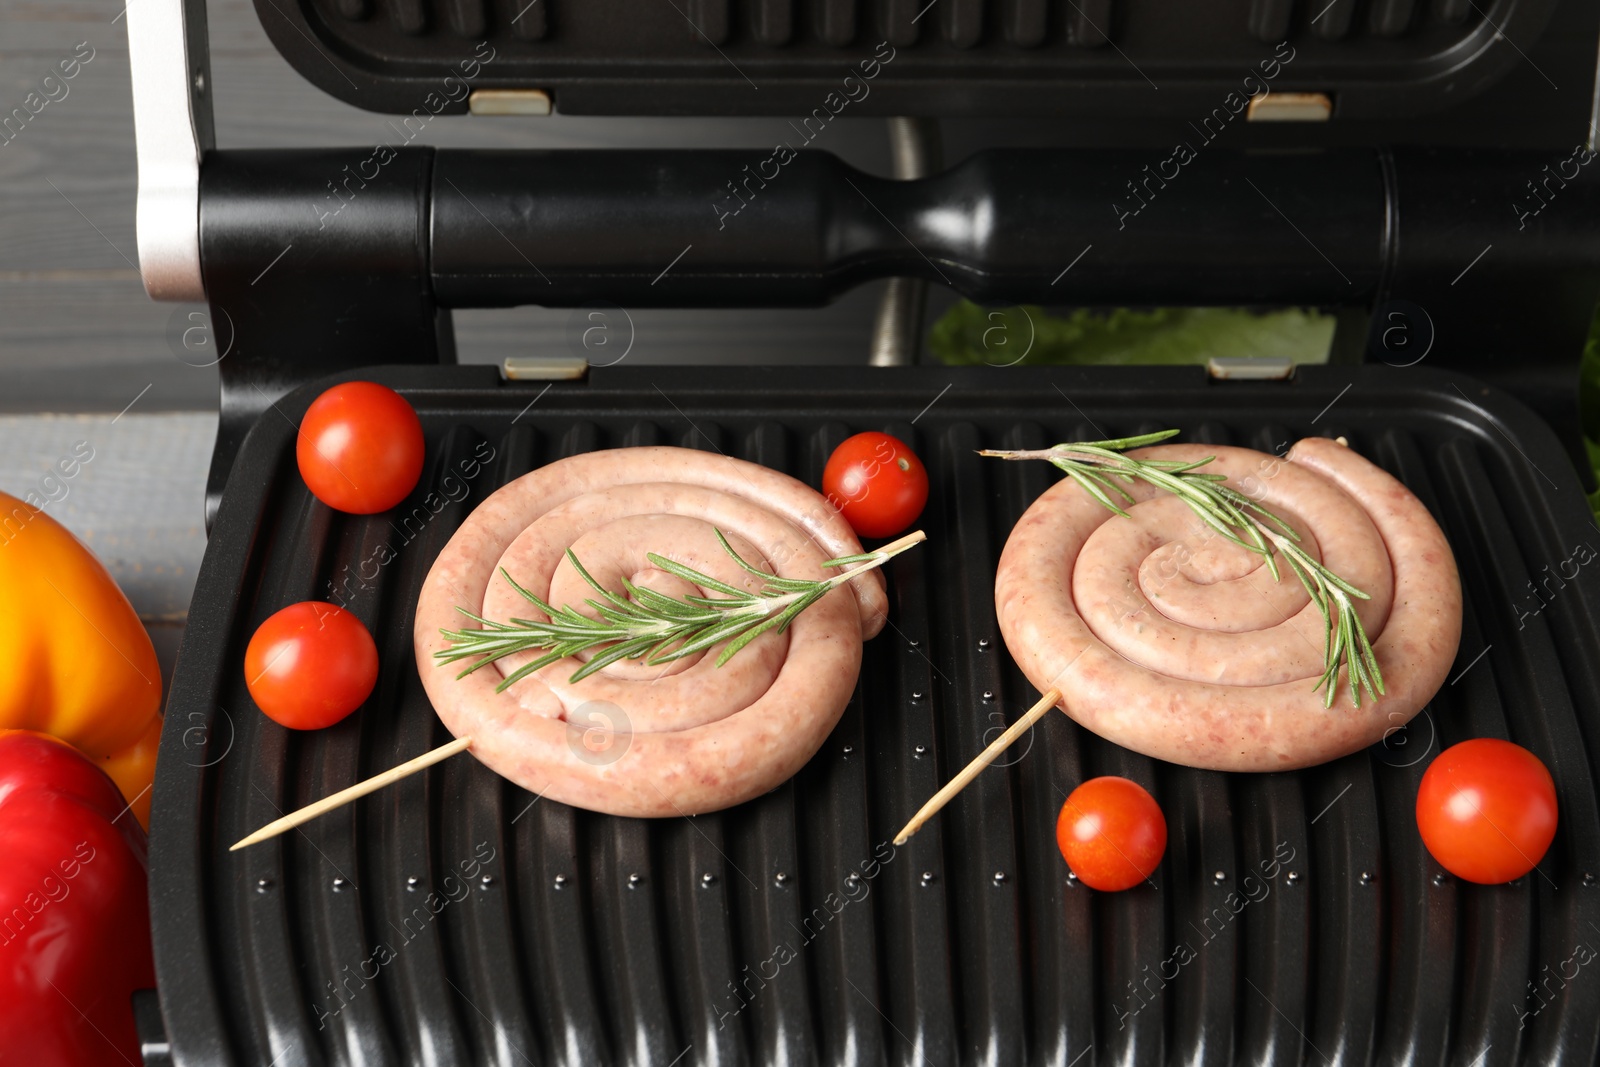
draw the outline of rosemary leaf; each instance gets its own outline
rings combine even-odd
[[[1313,692],[1325,689],[1325,706],[1332,705],[1341,667],[1346,672],[1350,698],[1358,709],[1365,694],[1374,698],[1386,692],[1375,653],[1351,599],[1367,600],[1369,596],[1307,554],[1291,524],[1258,502],[1228,486],[1223,475],[1203,470],[1215,457],[1192,461],[1142,460],[1123,455],[1126,450],[1159,443],[1178,435],[1178,429],[1105,441],[1057,445],[1043,450],[984,450],[979,455],[1013,460],[1042,459],[1054,464],[1101,505],[1122,516],[1127,514],[1105,491],[1109,487],[1131,502],[1131,498],[1114,479],[1130,484],[1140,481],[1179,497],[1211,530],[1261,557],[1275,581],[1283,580],[1277,563],[1281,556],[1321,612],[1326,630],[1323,673]]]
[[[595,615],[586,615],[570,605],[555,607],[517,583],[502,567],[500,573],[516,592],[546,616],[545,620],[492,621],[458,606],[458,611],[480,628],[440,631],[450,646],[433,653],[440,664],[472,660],[456,677],[460,678],[508,655],[539,650],[545,654],[515,670],[496,687],[501,692],[529,675],[564,658],[594,653],[568,680],[575,682],[626,658],[652,665],[666,664],[728,641],[714,663],[719,667],[766,631],[784,632],[798,615],[843,583],[877,567],[927,538],[918,530],[878,549],[826,561],[823,566],[849,568],[824,580],[786,578],[766,572],[740,557],[720,530],[715,531],[721,547],[743,570],[763,581],[756,593],[724,582],[656,553],[646,554],[652,565],[704,590],[721,593],[720,599],[692,593],[678,599],[624,580],[622,594],[603,588],[569,548],[565,554],[580,577],[599,595],[583,602]]]

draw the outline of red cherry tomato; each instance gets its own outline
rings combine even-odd
[[[333,604],[309,600],[286,607],[264,621],[249,641],[244,660],[247,688],[259,708],[274,721],[293,729],[319,729],[336,723],[360,706],[372,692],[378,675],[378,656],[374,641],[358,618]]]
[[[906,445],[891,435],[877,432],[864,432],[848,438],[834,450],[825,467],[822,490],[858,534],[864,537],[883,538],[903,532],[920,516],[928,496],[928,477],[923,464]]]
[[[1418,828],[1426,848],[1443,867],[1464,880],[1484,884],[1499,884],[1519,878],[1533,869],[1548,850],[1557,828],[1558,808],[1553,779],[1544,764],[1528,750],[1505,740],[1482,738],[1465,741],[1444,750],[1427,769],[1419,788],[1416,809]]]
[[[1085,781],[1070,794],[1059,815],[1056,841],[1070,868],[1086,886],[1107,892],[1128,889],[1149,878],[1159,866],[1168,840],[1165,818],[1157,802],[1145,788],[1126,778],[1107,776]]]
[[[405,498],[416,485],[423,466],[424,441],[420,422],[413,408],[395,391],[372,382],[352,381],[331,387],[311,403],[301,424],[296,449],[299,472],[313,495],[332,508],[354,514],[370,514],[387,510]]]

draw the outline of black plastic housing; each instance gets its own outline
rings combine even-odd
[[[1600,969],[1568,963],[1600,924],[1600,659],[1600,580],[1589,566],[1563,581],[1578,545],[1600,546],[1576,477],[1548,428],[1517,403],[1467,377],[1420,368],[1301,368],[1290,382],[1215,383],[1196,368],[717,368],[622,367],[547,389],[500,382],[490,367],[367,368],[359,376],[393,384],[419,411],[429,462],[413,497],[389,515],[340,516],[314,500],[295,473],[295,424],[327,380],[297,390],[251,430],[234,466],[205,557],[169,701],[153,801],[150,884],[164,1035],[145,1031],[156,1062],[192,1067],[256,1064],[1091,1063],[1593,1063],[1600,1046]],[[932,475],[927,544],[890,565],[891,627],[866,646],[858,693],[831,739],[795,779],[740,809],[689,819],[627,821],[536,800],[463,755],[260,846],[229,853],[228,845],[270,819],[446,741],[411,661],[414,598],[437,552],[471,508],[500,483],[557,457],[609,446],[672,443],[744,457],[817,483],[828,452],[851,431],[887,429],[918,449]],[[1373,749],[1306,771],[1275,775],[1215,774],[1154,762],[1107,743],[1055,715],[889,860],[883,845],[918,805],[1036,697],[1000,642],[992,604],[993,565],[1015,519],[1057,476],[1049,466],[981,460],[974,451],[1168,428],[1194,439],[1278,451],[1301,434],[1339,435],[1411,486],[1446,529],[1465,583],[1465,631],[1451,680],[1413,723]],[[1469,886],[1442,874],[1419,842],[1413,809],[1421,772],[1443,745],[1488,735],[1528,746],[1553,772],[1562,813],[1556,842],[1534,873],[1506,887]],[[280,606],[334,592],[372,629],[384,668],[376,694],[348,720],[321,732],[286,732],[251,705],[240,665],[250,632]],[[1128,775],[1154,791],[1169,820],[1168,854],[1150,886],[1098,895],[1070,882],[1054,841],[1055,818],[1068,789],[1094,774]],[[495,458],[416,531],[396,524],[486,444]],[[793,942],[796,959],[773,968],[775,947]],[[366,575],[383,544],[396,558]],[[1170,973],[1179,943],[1195,955]]]
[[[1509,359],[1574,360],[1600,280],[1600,186],[1590,153],[1545,154],[1417,149],[1351,149],[1256,154],[1209,147],[1197,136],[1198,159],[1186,168],[1149,152],[1002,148],[979,153],[939,174],[913,181],[878,179],[821,152],[796,152],[779,166],[767,152],[626,150],[507,151],[400,149],[378,166],[371,148],[213,151],[202,169],[201,247],[208,289],[217,321],[231,321],[248,361],[326,367],[449,356],[435,323],[438,308],[528,305],[575,306],[599,299],[636,307],[816,306],[871,278],[908,275],[936,281],[980,302],[1092,305],[1210,304],[1364,306],[1404,297],[1428,312],[1441,356],[1460,367]]]

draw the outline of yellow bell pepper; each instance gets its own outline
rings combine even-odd
[[[0,727],[48,732],[75,746],[113,779],[142,825],[148,827],[150,794],[162,721],[160,668],[150,639],[128,600],[103,565],[72,534],[43,511],[0,492]]]

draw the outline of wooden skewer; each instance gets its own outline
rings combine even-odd
[[[924,823],[944,807],[981,772],[1050,710],[1061,698],[1061,692],[1053,687],[1044,693],[1039,701],[932,797],[905,826],[895,838],[894,845],[902,845],[922,827]]]
[[[400,780],[467,749],[471,744],[471,737],[462,737],[395,767],[288,814],[264,826],[231,846],[231,852],[274,837],[317,817]]]

